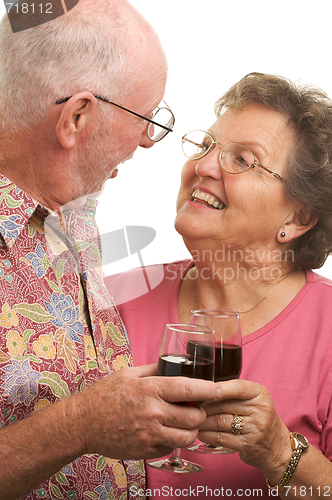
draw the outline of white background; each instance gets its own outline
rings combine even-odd
[[[165,97],[176,118],[175,131],[149,150],[138,149],[133,159],[120,166],[118,178],[109,180],[99,203],[98,218],[101,232],[105,233],[129,225],[150,226],[158,232],[155,240],[141,252],[145,264],[166,262],[189,256],[180,236],[174,231],[175,203],[180,180],[180,172],[185,159],[182,153],[180,143],[181,136],[192,129],[209,127],[214,121],[213,104],[227,89],[247,73],[254,71],[273,73],[321,87],[332,97],[331,40],[332,2],[325,0],[306,2],[299,0],[235,0],[131,0],[132,4],[149,20],[159,34],[169,63],[169,76]],[[107,267],[106,274],[112,273],[139,266],[138,256],[134,255]],[[320,273],[332,278],[332,265],[330,257]]]

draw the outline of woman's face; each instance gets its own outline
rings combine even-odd
[[[229,245],[229,248],[265,248],[268,244],[272,250],[278,246],[277,234],[294,212],[294,208],[285,197],[283,181],[277,179],[258,166],[240,174],[233,175],[223,171],[219,163],[220,145],[206,156],[197,161],[187,160],[182,171],[181,184],[177,202],[177,215],[175,223],[176,230],[183,236],[186,243],[203,241],[206,248],[219,248],[220,244]],[[219,143],[224,144],[230,141],[242,143],[250,149],[262,165],[283,176],[285,166],[293,145],[294,134],[283,115],[260,105],[248,104],[242,110],[228,109],[208,130]],[[210,203],[218,202],[220,207],[216,208],[201,199],[203,194],[211,195]]]

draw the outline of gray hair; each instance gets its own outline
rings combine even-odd
[[[300,214],[300,221],[304,226],[318,218],[318,222],[309,230],[291,243],[291,248],[294,252],[294,264],[299,268],[318,268],[323,265],[327,257],[332,251],[332,102],[324,91],[316,88],[303,85],[299,86],[288,80],[279,76],[256,73],[251,73],[243,78],[220,98],[215,105],[215,111],[218,118],[226,108],[240,109],[247,103],[255,103],[265,106],[286,116],[290,127],[295,133],[296,138],[293,151],[288,159],[284,176],[284,185],[286,196],[293,202],[299,201],[304,207]]]
[[[130,68],[126,39],[127,22],[119,7],[108,6],[111,15],[104,20],[101,12],[86,13],[76,9],[52,21],[37,27],[13,33],[7,15],[4,16],[0,23],[0,128],[12,132],[16,132],[40,121],[48,109],[58,99],[70,96],[78,92],[86,90],[114,100],[123,93],[131,91],[134,85],[134,78]]]

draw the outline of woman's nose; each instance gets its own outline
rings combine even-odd
[[[218,149],[220,148],[216,148],[207,155],[197,161],[196,165],[195,170],[196,175],[200,177],[211,177],[219,181],[222,177],[222,171],[219,160],[220,151]]]

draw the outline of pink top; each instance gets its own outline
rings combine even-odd
[[[268,388],[273,399],[277,412],[290,430],[303,433],[312,445],[319,449],[331,460],[332,456],[332,424],[331,407],[332,385],[332,356],[331,352],[332,334],[332,281],[307,270],[307,283],[285,309],[269,323],[257,331],[243,338],[243,366],[241,378],[258,382]],[[127,302],[123,301],[126,288],[129,294],[138,285],[142,277],[142,268],[107,278],[106,283],[116,302],[118,294],[122,295],[121,303],[118,307],[129,337],[135,365],[157,362],[159,350],[166,323],[178,323],[177,296],[181,280],[193,263],[189,260],[162,265],[150,266],[144,272],[152,284],[154,274],[160,275],[162,268],[164,277],[160,284],[147,293]],[[243,463],[237,454],[227,455],[200,455],[182,451],[182,456],[202,465],[204,471],[193,474],[181,475],[147,469],[148,478],[147,487],[151,498],[195,496],[199,498],[230,496],[235,497],[254,496],[266,499],[271,498],[263,475],[256,469]],[[312,497],[318,496],[318,492],[312,491]],[[263,491],[255,494],[254,489]]]

